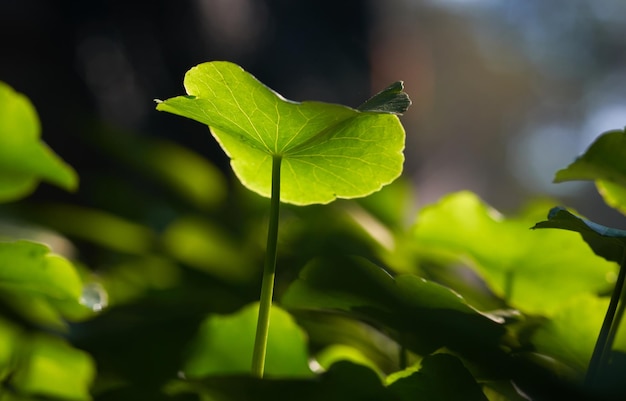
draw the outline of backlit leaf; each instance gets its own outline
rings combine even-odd
[[[596,186],[598,191],[603,198],[606,203],[626,216],[626,187],[608,181],[602,180],[596,180]]]
[[[88,314],[87,309],[80,304],[83,286],[81,279],[73,265],[65,259],[57,255],[51,254],[49,248],[42,244],[24,241],[0,243],[0,298],[31,320],[37,323],[59,327],[63,326],[63,318],[78,319]]]
[[[214,315],[207,318],[202,324],[189,354],[190,356],[183,369],[187,377],[194,378],[222,374],[249,373],[251,365],[258,310],[258,304],[252,304],[231,315]],[[296,324],[292,317],[287,312],[274,305],[271,310],[271,322],[269,333],[265,372],[268,377],[304,377],[313,375],[308,366],[308,354],[304,332]]]
[[[595,293],[608,289],[611,283],[609,279],[616,271],[616,265],[597,257],[581,240],[577,234],[559,230],[530,230],[536,221],[525,217],[515,218],[506,218],[482,202],[475,194],[468,192],[447,195],[437,203],[423,209],[419,214],[415,228],[415,238],[422,253],[437,257],[445,257],[449,261],[469,263],[480,275],[494,292],[514,306],[528,313],[551,314],[566,300],[582,292]]]
[[[400,175],[404,159],[403,152],[405,134],[397,116],[393,114],[402,108],[391,104],[388,111],[383,111],[385,101],[376,100],[375,111],[360,111],[340,105],[309,101],[300,103],[287,100],[264,85],[237,65],[227,62],[210,62],[198,65],[187,72],[184,82],[188,96],[181,96],[158,102],[157,109],[193,119],[209,126],[213,135],[231,159],[231,165],[238,178],[247,188],[266,197],[270,196],[272,160],[276,157],[282,158],[281,181],[281,200],[293,204],[329,203],[336,198],[352,198],[365,196],[392,182]],[[402,97],[396,84],[383,93],[391,96],[391,100]]]
[[[20,392],[33,395],[44,396],[48,399],[55,399],[83,401],[92,400],[89,389],[95,376],[95,367],[92,358],[83,351],[72,347],[64,341],[58,338],[45,335],[39,335],[31,339],[28,343],[27,357],[11,379],[11,385],[17,388]]]
[[[61,159],[44,143],[40,139],[41,129],[38,117],[35,109],[27,97],[14,91],[7,83],[0,82],[0,203],[15,200],[27,195],[36,188],[38,181],[44,180],[68,190],[74,190],[78,183],[78,178],[74,170]]]
[[[608,306],[609,298],[600,298],[587,294],[575,298],[564,304],[551,319],[542,324],[532,336],[531,340],[537,351],[566,363],[578,372],[580,378],[587,368]],[[620,330],[621,334],[616,340],[615,347],[622,350],[626,350],[626,339],[624,330]]]

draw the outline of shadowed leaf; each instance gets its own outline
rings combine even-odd
[[[547,221],[537,223],[533,228],[555,228],[578,232],[596,254],[610,261],[621,262],[626,244],[626,231],[607,227],[576,216],[561,207],[555,207],[549,213]]]

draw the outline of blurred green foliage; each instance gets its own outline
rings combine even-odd
[[[556,230],[529,230],[548,210],[535,205],[515,215],[502,216],[470,192],[454,193],[412,215],[408,213],[415,191],[402,178],[367,199],[340,201],[327,206],[283,207],[279,246],[274,335],[269,351],[268,379],[259,380],[245,373],[251,340],[264,248],[267,200],[249,192],[191,150],[150,138],[132,139],[143,144],[134,160],[114,138],[101,137],[102,150],[131,173],[146,174],[165,195],[155,199],[153,191],[138,187],[132,199],[140,213],[123,215],[115,211],[121,193],[101,198],[91,206],[22,201],[3,204],[1,218],[30,231],[4,232],[0,250],[0,400],[295,400],[416,400],[522,400],[522,393],[540,399],[577,399],[597,395],[581,385],[618,266],[596,255],[578,233]],[[622,330],[617,333],[611,371],[622,372],[626,341]],[[608,374],[600,394],[618,400],[625,394],[623,383]],[[15,126],[12,136],[34,124],[31,120]],[[186,184],[175,185],[176,176],[197,177]],[[611,196],[609,205],[624,208],[626,204]],[[43,245],[37,232],[55,240]],[[63,183],[33,172],[34,178]],[[609,182],[613,189],[623,190],[620,182]],[[0,161],[1,175],[9,169]]]

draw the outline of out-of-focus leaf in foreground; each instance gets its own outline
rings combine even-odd
[[[0,82],[0,202],[12,201],[23,197],[31,193],[36,187],[39,181],[43,180],[69,190],[75,190],[78,184],[78,178],[76,172],[60,158],[44,143],[40,140],[41,130],[39,119],[35,109],[27,97],[15,91],[4,82]]]
[[[75,267],[67,260],[57,255],[51,254],[49,248],[42,244],[25,241],[0,243],[0,299],[11,308],[17,311],[25,318],[35,323],[62,329],[65,325],[65,319],[81,319],[91,315],[91,311],[81,304],[81,296],[83,292],[83,283]]]

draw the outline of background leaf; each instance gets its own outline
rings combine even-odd
[[[552,318],[544,323],[533,333],[531,340],[537,351],[558,359],[577,371],[580,379],[588,366],[609,302],[608,297],[600,298],[596,296],[586,294],[572,299],[561,307]],[[614,345],[614,350],[626,351],[626,331],[622,327],[617,334]]]
[[[92,400],[89,388],[95,376],[95,368],[92,358],[85,352],[72,347],[62,340],[58,338],[45,335],[34,336],[30,341],[27,356],[11,380],[11,384],[21,392],[33,395],[43,396],[47,398],[68,400],[85,401]]]
[[[471,307],[457,294],[445,287],[412,275],[400,275],[394,278],[381,268],[362,258],[356,257],[337,257],[312,260],[302,271],[299,278],[289,287],[282,299],[283,306],[295,309],[331,310],[348,312],[354,318],[360,319],[394,336],[408,348],[419,354],[428,354],[443,346],[468,352],[466,345],[473,342],[475,352],[482,345],[486,345],[483,351],[498,341],[504,330],[498,323],[484,316]]]
[[[17,310],[33,322],[60,328],[65,325],[64,318],[77,319],[91,315],[90,311],[79,303],[83,288],[81,278],[72,264],[62,257],[49,253],[49,248],[42,244],[25,241],[0,243],[0,298],[11,307]]]
[[[626,187],[609,181],[603,180],[596,180],[596,186],[600,194],[603,198],[606,203],[610,206],[622,213],[626,215]]]
[[[68,190],[74,190],[78,184],[78,177],[72,168],[65,163],[40,140],[41,129],[38,117],[35,109],[27,97],[14,91],[11,87],[4,82],[0,82],[0,202],[12,201],[27,195],[34,190],[39,180],[44,180]]]
[[[250,372],[258,311],[258,303],[250,305],[231,315],[213,315],[209,317],[202,323],[197,336],[189,352],[190,357],[186,362],[183,370],[188,377],[195,378],[219,374],[232,374],[237,373],[246,374]],[[304,377],[313,375],[308,366],[308,354],[305,335],[288,313],[274,305],[271,310],[271,319],[265,368],[265,375],[269,377]]]
[[[584,153],[565,169],[559,170],[556,174],[554,181],[559,182],[578,180],[605,180],[618,184],[622,186],[626,186],[626,133],[622,130],[613,130],[604,133],[597,138]]]
[[[549,213],[547,221],[537,223],[533,228],[557,228],[576,232],[580,233],[582,237],[596,254],[603,257],[608,260],[621,263],[626,245],[626,231],[607,227],[576,216],[561,207],[555,207]]]
[[[553,230],[530,230],[534,218],[506,218],[482,202],[475,194],[468,192],[447,195],[437,203],[425,208],[419,213],[414,235],[421,252],[453,263],[466,262],[476,270],[494,292],[508,301],[511,305],[528,313],[550,315],[566,300],[583,292],[594,293],[608,289],[610,284],[607,278],[616,272],[616,265],[599,258],[587,247],[582,245],[581,239],[575,233]]]
[[[206,124],[231,160],[231,165],[239,180],[248,188],[266,197],[270,196],[272,157],[282,157],[281,200],[293,204],[327,203],[337,198],[351,198],[364,196],[376,191],[399,176],[402,170],[404,141],[404,131],[396,115],[378,112],[361,112],[344,106],[319,102],[306,102],[298,103],[286,100],[265,86],[237,65],[227,62],[211,62],[201,64],[189,70],[185,76],[185,87],[189,96],[180,96],[158,103],[157,109],[187,117]]]
[[[416,393],[427,400],[451,401],[455,400],[476,401],[488,401],[473,377],[458,358],[447,354],[435,354],[424,358],[421,363],[421,369],[417,372],[408,377],[397,380],[389,387],[393,394],[398,395],[400,400],[414,400]]]

